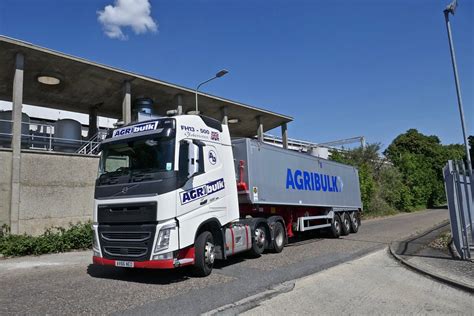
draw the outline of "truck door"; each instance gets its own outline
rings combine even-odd
[[[190,212],[205,213],[212,213],[205,216],[219,218],[225,218],[226,212],[225,189],[226,184],[224,180],[223,165],[219,153],[219,145],[200,141],[191,143],[193,144],[188,143],[191,152],[185,153],[186,149],[180,146],[180,169],[186,165],[181,159],[185,159],[188,163],[193,159],[197,160],[198,167],[196,167],[197,172],[188,179],[183,188],[179,190],[177,198],[178,211],[177,216],[181,216]],[[187,153],[187,159],[184,158]]]

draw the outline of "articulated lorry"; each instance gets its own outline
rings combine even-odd
[[[95,189],[93,263],[100,265],[108,265],[120,267],[169,269],[191,265],[196,276],[210,275],[215,259],[223,260],[235,254],[246,251],[257,258],[266,250],[279,253],[295,234],[316,229],[326,229],[335,237],[357,232],[360,225],[361,204],[358,171],[353,167],[294,151],[263,143],[251,138],[231,139],[228,126],[208,117],[197,115],[176,115],[132,124],[113,130],[101,145],[101,160]]]

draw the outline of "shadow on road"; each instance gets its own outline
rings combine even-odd
[[[369,243],[383,245],[388,245],[389,243],[385,241],[372,240],[366,239],[361,239],[350,236],[343,236],[345,237],[340,237],[339,241],[340,240],[347,241],[353,241],[365,243]]]
[[[134,268],[134,269],[121,268],[115,267],[101,266],[90,264],[87,268],[87,274],[94,278],[116,280],[128,282],[151,284],[158,284],[162,285],[182,282],[190,279],[190,269],[184,268],[169,270],[141,269]]]
[[[456,260],[450,253],[435,249],[428,246],[431,242],[437,238],[442,232],[447,230],[449,223],[444,223],[439,225],[437,229],[428,231],[424,233],[411,238],[407,240],[396,243],[394,249],[396,254],[407,257],[420,257],[436,259],[449,260]]]
[[[164,285],[182,282],[192,278],[195,278],[192,273],[191,267],[184,267],[166,270],[154,269],[144,269],[136,268],[132,269],[109,266],[102,266],[90,264],[87,268],[87,274],[94,278],[114,280],[129,282],[149,284],[155,284]],[[237,264],[250,259],[249,254],[243,253],[228,258],[227,260],[216,260],[214,264],[214,269],[219,270],[231,265]]]

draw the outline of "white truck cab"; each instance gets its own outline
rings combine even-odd
[[[169,268],[194,264],[197,256],[206,256],[207,263],[213,263],[216,251],[213,239],[223,240],[222,227],[239,219],[239,210],[236,180],[230,136],[227,126],[209,118],[192,115],[183,115],[170,118],[166,117],[116,129],[102,144],[102,153],[95,193],[94,222],[94,263],[130,267],[159,268]],[[199,237],[198,233],[205,229],[211,234],[204,234],[206,253],[197,254],[194,245]],[[222,258],[222,242],[217,249],[221,254],[216,257]],[[206,274],[207,270],[200,273]]]

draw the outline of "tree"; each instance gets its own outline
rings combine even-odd
[[[362,201],[365,210],[369,212],[384,213],[391,210],[409,211],[418,208],[432,207],[445,203],[444,179],[442,171],[448,160],[459,160],[464,158],[464,147],[458,144],[442,145],[439,138],[433,135],[429,136],[420,133],[415,129],[411,129],[406,132],[397,136],[384,152],[386,160],[379,155],[380,144],[370,144],[363,148],[359,148],[346,151],[333,151],[331,156],[332,160],[352,165],[358,168]],[[470,136],[470,143],[474,142],[474,137]]]
[[[384,152],[385,156],[396,166],[401,173],[405,184],[410,189],[412,196],[410,207],[432,207],[445,202],[445,195],[442,170],[448,160],[453,159],[463,159],[464,155],[461,145],[442,145],[438,137],[433,135],[427,136],[419,132],[415,129],[411,129],[406,132],[397,136]]]
[[[376,180],[380,178],[378,175],[384,163],[379,154],[380,144],[376,143],[377,144],[369,144],[365,147],[360,147],[355,149],[344,151],[333,151],[331,154],[331,159],[336,161],[354,166],[358,168],[359,179],[360,185],[361,197],[365,211],[370,212],[382,212],[391,207],[384,199],[380,191],[380,184]]]

